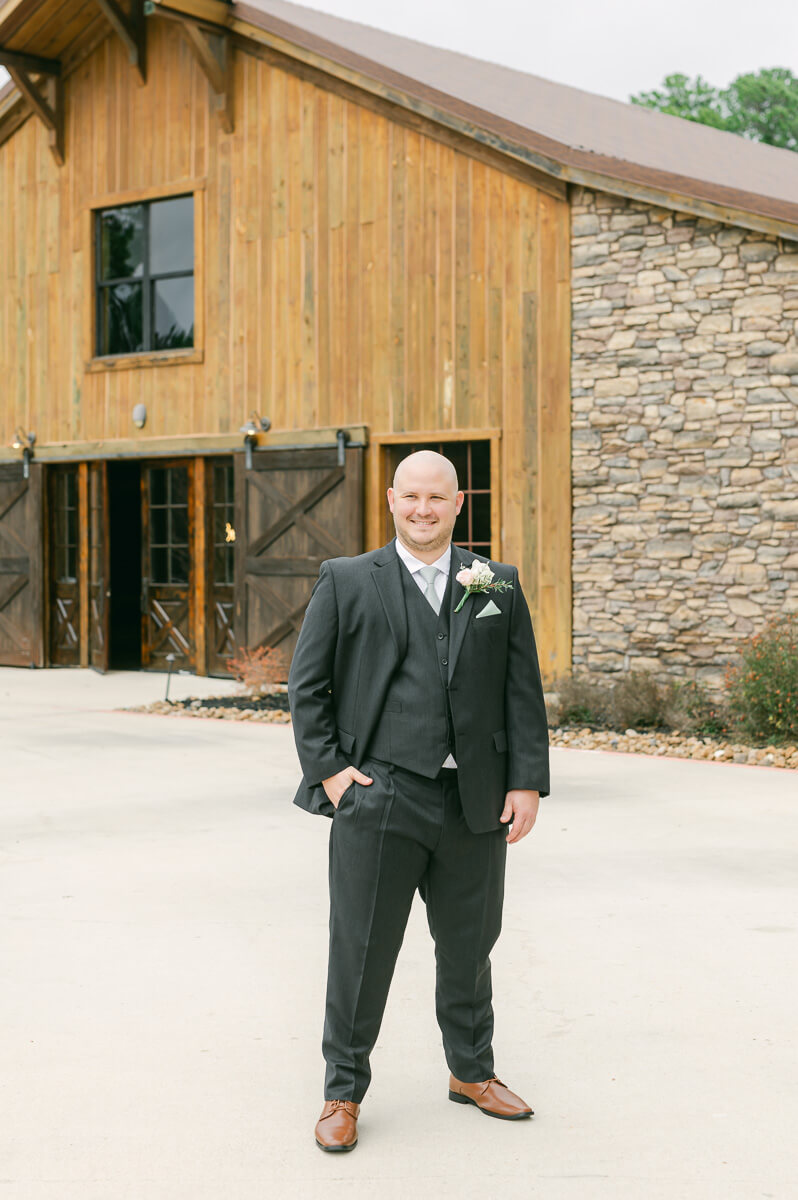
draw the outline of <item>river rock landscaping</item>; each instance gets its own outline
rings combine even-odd
[[[622,731],[582,725],[561,724],[549,728],[549,741],[551,746],[575,749],[600,750],[706,760],[798,769],[798,744],[755,746],[707,737],[694,736],[667,730],[646,731],[629,728]],[[270,695],[254,697],[246,695],[188,699],[179,701],[158,701],[125,709],[129,712],[141,712],[174,717],[290,724],[287,692],[281,691]]]

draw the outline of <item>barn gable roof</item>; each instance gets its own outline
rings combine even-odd
[[[798,239],[798,154],[757,143],[712,128],[600,96],[453,51],[445,50],[283,0],[253,0],[232,4],[219,0],[152,0],[147,9],[230,29],[238,38],[263,44],[431,119],[560,180],[592,187]],[[0,8],[0,46],[11,46],[5,32],[21,10],[46,7],[31,0],[7,0]],[[0,114],[16,96],[10,85],[0,93]]]

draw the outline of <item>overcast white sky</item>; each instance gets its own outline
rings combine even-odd
[[[320,0],[309,6],[436,45],[456,50],[626,101],[631,93],[657,86],[668,72],[699,73],[715,85],[724,86],[738,73],[783,65],[798,75],[798,0],[669,0],[665,5],[651,0],[494,0],[366,0]]]

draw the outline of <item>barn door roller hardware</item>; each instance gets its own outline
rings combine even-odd
[[[337,465],[342,468],[345,464],[345,458],[346,446],[351,441],[349,431],[339,428],[336,432],[337,456]]]
[[[159,0],[144,0],[144,13],[148,16],[158,16],[179,21],[181,30],[193,54],[206,77],[213,93],[213,106],[225,133],[233,133],[233,77],[232,66],[233,48],[230,35],[224,28],[199,22],[162,6]]]
[[[246,424],[240,427],[239,432],[244,433],[245,465],[247,470],[251,470],[253,465],[253,450],[257,447],[258,433],[267,432],[271,426],[271,420],[260,416],[257,412],[253,410]]]
[[[27,480],[30,476],[30,463],[33,456],[33,449],[36,439],[36,434],[32,432],[26,434],[21,427],[17,427],[12,445],[13,449],[22,451],[23,461],[23,478]]]
[[[59,166],[64,164],[64,147],[63,86],[61,74],[61,63],[57,60],[12,51],[0,48],[0,64],[6,66],[13,81],[30,108],[41,120],[48,130],[50,150]]]

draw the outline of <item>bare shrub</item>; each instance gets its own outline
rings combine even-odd
[[[607,723],[609,690],[606,682],[588,673],[561,676],[556,680],[553,689],[559,697],[559,706],[556,719],[558,724],[584,724],[599,725]]]
[[[252,695],[262,695],[271,694],[280,689],[279,685],[287,682],[290,661],[290,657],[286,651],[280,648],[264,647],[257,647],[253,649],[241,648],[227,661],[227,670],[241,683],[243,691]]]
[[[611,692],[608,705],[610,722],[616,728],[661,728],[664,724],[664,707],[665,691],[650,671],[632,670],[615,683]]]

